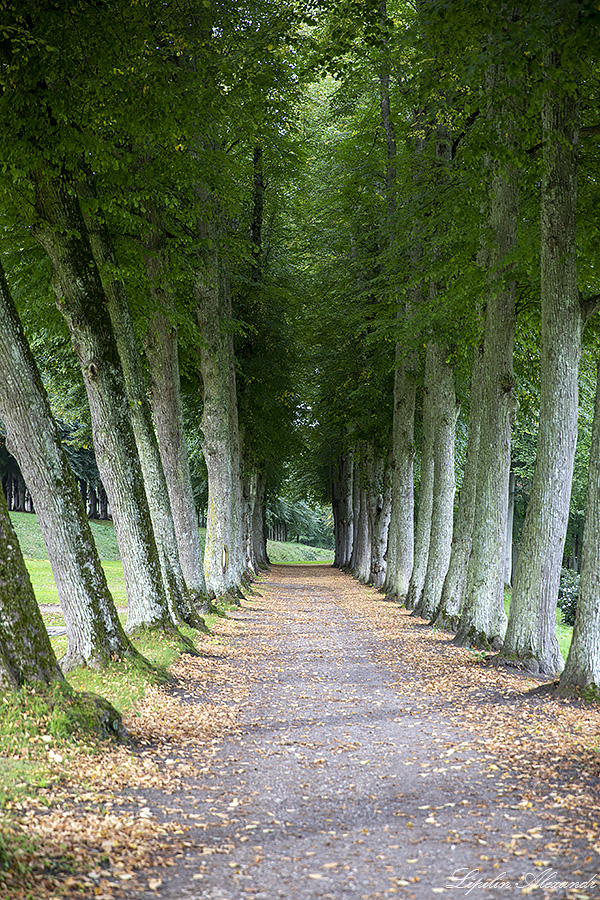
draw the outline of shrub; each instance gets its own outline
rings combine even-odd
[[[574,625],[579,591],[579,585],[580,577],[578,573],[570,569],[562,568],[559,587],[558,600],[558,606],[561,608],[563,623],[572,627]]]

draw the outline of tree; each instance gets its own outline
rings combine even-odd
[[[580,48],[573,45],[577,30],[580,4],[575,3],[566,15],[561,10],[552,24],[553,43],[544,50],[544,74],[546,86],[542,110],[544,168],[541,195],[541,364],[540,419],[535,468],[515,578],[509,622],[502,659],[515,661],[537,674],[552,675],[561,670],[563,663],[555,633],[556,604],[568,519],[573,468],[577,438],[578,380],[585,318],[595,306],[587,307],[580,296],[577,277],[577,203],[576,150],[579,115],[579,97],[574,86],[578,80]]]
[[[600,476],[600,363],[599,362],[589,467],[584,530],[582,546],[581,576],[573,636],[565,666],[560,678],[558,691],[562,696],[577,692],[585,698],[597,700],[600,693],[600,607],[598,603],[598,585],[600,581],[600,495],[598,491]]]
[[[0,688],[19,688],[25,684],[41,684],[47,686],[64,679],[59,667],[37,604],[29,576],[14,529],[11,522],[3,492],[0,490]]]
[[[61,445],[59,434],[34,360],[22,330],[3,270],[0,265],[0,414],[6,428],[9,449],[17,458],[30,490],[52,568],[67,629],[68,649],[61,663],[64,671],[80,664],[102,665],[117,657],[136,657],[140,656],[124,633],[111,597],[74,476]]]

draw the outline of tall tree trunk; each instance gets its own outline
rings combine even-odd
[[[600,700],[600,605],[598,601],[598,586],[600,582],[600,493],[597,488],[600,483],[600,363],[599,359],[587,488],[586,507],[582,549],[581,573],[575,622],[572,640],[564,670],[560,676],[559,693],[565,695],[578,692],[588,699]]]
[[[454,531],[449,565],[442,591],[440,603],[434,617],[434,625],[456,631],[465,595],[475,513],[481,408],[481,381],[482,347],[476,346],[474,350],[471,379],[468,443]]]
[[[454,512],[455,480],[455,464],[454,455],[457,412],[453,367],[446,362],[447,349],[437,343],[433,345],[435,381],[434,406],[433,491],[430,538],[426,572],[421,600],[414,612],[424,618],[431,618],[439,605],[451,554]]]
[[[465,600],[455,640],[457,644],[486,648],[501,646],[507,622],[503,607],[503,574],[510,463],[511,432],[517,406],[513,365],[515,322],[515,281],[507,259],[516,247],[518,216],[518,174],[510,162],[496,162],[490,186],[488,223],[491,240],[488,264],[488,285],[484,324],[484,340],[482,366],[482,405],[478,461],[476,507]],[[516,129],[511,110],[507,110],[502,121],[496,120],[499,139],[510,151]],[[488,75],[488,88],[492,92],[501,73],[495,69]],[[498,112],[492,107],[488,115],[497,118]]]
[[[0,415],[7,431],[7,443],[25,476],[36,507],[38,521],[47,549],[67,630],[68,649],[61,663],[64,672],[80,664],[95,666],[106,664],[114,657],[138,655],[121,626],[94,543],[86,513],[81,500],[79,489],[61,445],[59,434],[34,360],[21,327],[4,274],[0,265]]]
[[[207,593],[211,598],[238,591],[241,575],[241,523],[241,508],[239,458],[239,438],[237,432],[237,409],[232,409],[235,399],[235,366],[231,336],[227,331],[227,323],[231,315],[229,297],[222,284],[220,259],[215,236],[208,234],[206,239],[213,244],[205,251],[205,267],[196,273],[194,289],[197,303],[197,320],[201,340],[200,353],[200,373],[202,378],[204,403],[202,420],[203,450],[208,472],[208,513],[204,564]]]
[[[242,511],[243,527],[242,532],[244,563],[244,571],[256,575],[259,571],[258,562],[255,555],[254,532],[255,509],[258,499],[258,474],[255,469],[249,469],[242,481]]]
[[[81,366],[90,408],[96,458],[102,481],[108,495],[123,567],[128,601],[127,630],[158,626],[171,630],[174,624],[168,607],[136,443],[131,422],[123,373],[108,310],[108,304],[92,252],[77,197],[67,184],[58,178],[39,171],[35,173],[36,210],[38,217],[36,236],[48,254],[54,266],[54,285],[58,307],[68,324],[74,348]]]
[[[414,564],[406,601],[407,608],[414,609],[420,603],[427,569],[431,528],[434,484],[434,459],[433,454],[435,431],[435,399],[437,388],[435,381],[435,351],[433,342],[429,342],[426,349],[425,378],[423,397],[422,430],[419,500],[415,544]]]
[[[385,582],[386,566],[386,556],[391,509],[391,452],[385,456],[379,456],[374,459],[372,482],[368,495],[369,526],[371,538],[371,568],[369,580],[376,588],[382,588]]]
[[[353,500],[353,488],[354,466],[353,455],[348,451],[344,451],[338,456],[337,463],[333,468],[331,478],[332,503],[334,516],[335,536],[335,549],[334,566],[343,569],[349,565],[351,557],[354,537]]]
[[[80,188],[80,195],[85,203],[85,219],[93,254],[99,269],[108,303],[107,307],[115,336],[129,402],[130,412],[160,564],[164,585],[173,620],[182,620],[193,627],[203,627],[203,622],[194,606],[194,598],[189,594],[181,567],[168,491],[149,403],[146,381],[141,363],[141,357],[129,304],[109,230],[99,207],[91,211],[86,208],[90,201],[97,203],[94,184],[89,178]]]
[[[513,556],[513,541],[514,519],[515,499],[516,477],[516,473],[511,472],[509,479],[507,522],[504,573],[504,581],[505,587],[510,588],[512,584]]]
[[[552,675],[562,670],[563,662],[555,632],[556,607],[568,518],[577,433],[578,403],[578,379],[584,321],[577,282],[576,207],[577,194],[576,157],[578,106],[577,97],[560,93],[554,85],[546,94],[543,105],[544,169],[541,194],[541,352],[539,429],[534,473],[519,553],[503,657],[534,673]],[[552,74],[559,64],[558,51],[551,51],[546,59],[546,67]]]
[[[166,266],[158,250],[154,255],[146,252],[145,261],[151,295],[158,308],[149,321],[145,344],[145,349],[151,381],[151,402],[159,449],[171,507],[180,562],[186,585],[196,597],[204,597],[206,590],[203,566],[203,559],[184,428],[179,366],[177,327],[169,316],[174,310],[174,302],[168,286],[164,283]]]
[[[414,559],[414,422],[416,398],[416,384],[413,374],[416,369],[414,354],[408,352],[399,340],[395,348],[394,399],[392,434],[392,457],[391,504],[386,557],[386,572],[383,590],[387,596],[404,604],[408,594]],[[387,56],[380,72],[380,113],[386,140],[386,193],[389,246],[393,247],[396,238],[397,148],[395,129],[391,113],[389,84],[390,80],[389,60]],[[398,310],[397,317],[399,325],[410,318],[411,307],[396,289]],[[385,0],[380,0],[379,13],[383,24],[387,18],[387,5]]]
[[[368,450],[363,444],[358,452],[358,458],[355,462],[354,504],[355,518],[354,532],[355,537],[350,567],[353,575],[361,582],[368,583],[371,569],[371,538],[369,526],[367,492],[368,462],[367,464]]]
[[[16,534],[11,522],[4,495],[0,490],[0,690],[19,688],[26,684],[37,684],[48,685],[63,678],[40,613]]]
[[[253,515],[253,533],[254,555],[259,569],[266,569],[270,564],[267,549],[266,526],[266,493],[267,477],[266,472],[261,472],[258,477],[256,502]]]

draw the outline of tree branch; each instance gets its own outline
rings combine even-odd
[[[591,318],[600,308],[600,293],[584,299],[580,294],[580,302],[582,307],[585,327]]]
[[[579,136],[584,137],[600,135],[600,123],[598,124],[589,126],[585,126],[579,129]]]
[[[454,158],[458,147],[474,123],[478,117],[480,112],[479,107],[468,117],[464,128],[454,140],[452,144],[452,158]]]

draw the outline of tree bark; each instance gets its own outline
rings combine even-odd
[[[349,565],[351,557],[354,537],[353,524],[353,469],[354,463],[352,453],[345,451],[340,454],[331,474],[331,482],[332,504],[334,517],[335,545],[334,566],[343,569]]]
[[[406,601],[407,608],[414,609],[420,602],[426,575],[431,529],[434,482],[434,459],[433,455],[435,428],[435,397],[437,388],[435,384],[435,350],[433,342],[429,342],[426,349],[425,379],[423,395],[422,434],[419,500],[415,541],[414,564]]]
[[[99,270],[107,300],[107,307],[116,341],[127,393],[131,418],[155,540],[158,551],[163,582],[173,621],[181,620],[194,627],[203,627],[203,623],[195,607],[195,598],[190,595],[182,572],[168,491],[154,427],[135,329],[127,296],[109,231],[100,209],[91,210],[84,207],[86,224],[94,257]],[[89,178],[80,188],[80,195],[86,204],[97,202],[94,183]]]
[[[481,381],[482,347],[476,346],[474,350],[471,379],[468,443],[454,531],[449,565],[442,591],[440,603],[434,617],[434,625],[453,631],[456,631],[465,595],[475,513],[481,406]]]
[[[429,546],[426,572],[421,600],[415,609],[415,613],[426,619],[432,618],[439,605],[451,554],[454,515],[455,477],[455,430],[457,411],[453,367],[446,362],[447,349],[436,343],[431,347],[434,357],[435,389],[433,399],[434,434],[433,439],[433,492]]]
[[[14,528],[11,522],[4,494],[0,490],[0,690],[19,688],[26,684],[38,684],[47,685],[64,680],[42,619]]]
[[[257,575],[259,571],[258,562],[255,554],[254,531],[256,505],[258,501],[258,474],[255,469],[250,469],[242,480],[242,535],[244,559],[244,570],[252,575]]]
[[[370,485],[367,496],[369,521],[369,530],[371,538],[371,566],[369,580],[375,587],[380,589],[384,586],[386,571],[386,556],[391,509],[391,452],[385,456],[375,456],[373,462],[373,470],[370,479]]]
[[[581,556],[581,573],[575,622],[572,640],[564,670],[560,677],[558,692],[563,696],[577,692],[585,698],[598,701],[600,697],[600,606],[598,599],[600,592],[600,493],[597,488],[600,483],[600,363],[599,359],[587,489],[585,520]]]
[[[490,185],[488,224],[491,237],[488,265],[488,285],[484,324],[484,340],[482,364],[482,408],[479,445],[475,518],[465,600],[455,640],[457,644],[485,648],[500,647],[507,623],[503,607],[503,573],[510,464],[511,432],[517,406],[513,365],[513,355],[515,324],[515,280],[507,259],[516,246],[518,218],[518,174],[510,162],[495,163]],[[510,149],[516,127],[509,109],[504,120],[497,123],[498,139]],[[492,91],[496,80],[502,73],[495,70],[489,74],[489,86]],[[497,111],[492,108],[489,116],[497,116]]]
[[[180,561],[186,585],[197,597],[204,597],[206,590],[203,566],[203,559],[184,428],[179,369],[177,328],[164,312],[157,312],[150,320],[147,333],[145,348],[151,380],[151,401],[159,448],[171,506]],[[146,265],[153,298],[160,302],[162,296],[167,300],[167,294],[159,286],[160,277],[156,269],[156,260],[147,258]],[[167,310],[173,308],[169,300],[163,308]]]
[[[263,570],[269,567],[270,563],[267,551],[266,524],[266,493],[267,477],[266,472],[261,472],[258,477],[256,502],[253,515],[253,535],[254,555],[259,570]]]
[[[355,537],[350,566],[353,575],[363,583],[368,583],[371,569],[371,538],[369,524],[367,493],[367,472],[368,468],[367,461],[368,451],[364,444],[358,452],[358,459],[355,463],[354,502],[355,521],[354,528]]]
[[[204,267],[196,273],[194,286],[198,327],[201,341],[200,352],[200,372],[202,380],[204,405],[202,418],[203,450],[208,472],[208,510],[204,565],[207,592],[210,598],[238,592],[242,575],[241,548],[241,489],[238,427],[235,388],[235,366],[232,337],[227,330],[227,323],[231,316],[230,297],[222,282],[222,273],[216,237],[207,227]]]
[[[162,580],[159,558],[152,526],[140,463],[131,422],[124,378],[104,292],[76,195],[62,179],[37,171],[34,175],[37,215],[36,236],[50,257],[54,268],[54,286],[58,307],[68,324],[74,348],[81,366],[90,408],[96,459],[103,484],[108,495],[123,567],[128,601],[127,630],[159,626],[171,631],[173,625]]]
[[[517,564],[507,632],[502,657],[536,674],[555,675],[564,665],[555,633],[556,604],[567,526],[577,434],[579,365],[581,356],[584,319],[577,283],[576,205],[577,199],[576,156],[578,109],[577,97],[562,94],[556,87],[547,92],[543,103],[544,169],[541,194],[541,365],[540,410],[536,460]],[[552,51],[545,60],[547,69],[554,70],[559,64],[558,52]]]
[[[386,570],[383,591],[387,597],[405,603],[408,594],[414,559],[414,422],[416,399],[416,384],[412,373],[416,368],[414,354],[408,352],[399,340],[395,347],[394,400],[392,440],[390,519],[388,530],[388,544],[386,554]],[[397,194],[397,146],[395,129],[391,113],[389,84],[390,80],[389,61],[387,57],[380,72],[380,113],[386,141],[386,196],[388,236],[390,247],[395,243]],[[396,287],[399,325],[410,318],[411,305],[399,297]],[[385,23],[387,16],[387,2],[381,0],[379,7],[380,20]]]
[[[113,657],[138,656],[137,652],[126,636],[119,620],[96,549],[77,483],[62,448],[59,435],[39,373],[19,321],[3,271],[0,266],[0,415],[7,431],[7,443],[24,474],[35,504],[38,521],[47,549],[67,630],[68,649],[61,663],[64,672],[80,664],[95,666],[107,664]]]

